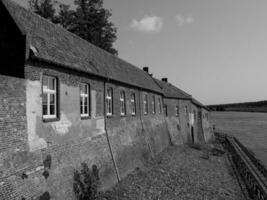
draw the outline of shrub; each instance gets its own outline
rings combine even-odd
[[[73,187],[73,191],[75,195],[77,200],[91,200],[96,199],[98,192],[98,188],[100,181],[99,176],[99,172],[96,165],[93,165],[91,171],[86,163],[82,163],[81,165],[81,169],[80,171],[76,170],[74,171],[74,175],[73,179],[74,179]]]

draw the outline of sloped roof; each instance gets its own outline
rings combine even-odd
[[[196,105],[197,106],[204,108],[204,109],[209,110],[207,107],[194,98],[192,96],[192,103]]]
[[[91,74],[139,87],[156,92],[162,93],[161,89],[155,83],[149,75],[139,68],[91,44],[61,27],[52,23],[36,14],[31,12],[15,3],[7,0],[1,0],[18,26],[27,37],[28,48],[33,47],[34,51],[34,57],[70,68],[79,71]]]
[[[174,98],[183,99],[187,99],[191,100],[191,95],[188,94],[182,90],[178,88],[170,83],[159,80],[155,78],[154,79],[155,81],[160,87],[163,91],[164,96],[168,98]]]

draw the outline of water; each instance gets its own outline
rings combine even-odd
[[[238,138],[247,148],[251,150],[255,153],[255,157],[261,160],[267,168],[267,113],[260,113],[238,112],[210,112],[210,120],[211,124],[216,124],[216,129],[220,129],[224,132],[231,134]]]

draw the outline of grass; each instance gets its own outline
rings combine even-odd
[[[267,113],[261,113],[239,112],[210,112],[210,118],[211,124],[215,124],[216,128],[223,132],[231,134],[235,136],[248,148],[254,152],[256,157],[261,160],[267,168]]]

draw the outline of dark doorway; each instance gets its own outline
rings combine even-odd
[[[191,127],[191,134],[192,144],[194,144],[194,127]]]

